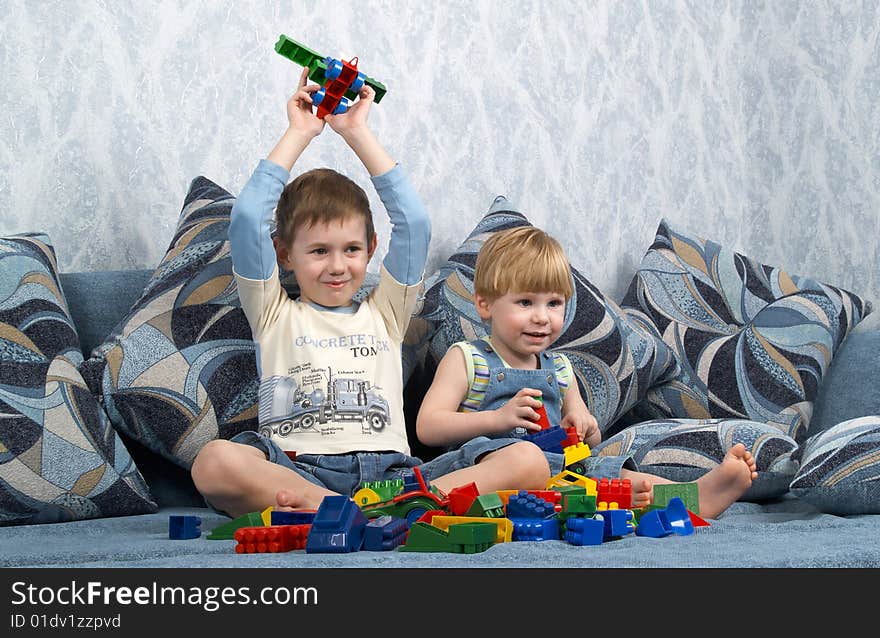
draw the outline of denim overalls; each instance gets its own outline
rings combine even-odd
[[[553,353],[545,351],[539,354],[540,369],[519,369],[507,367],[486,339],[477,339],[467,343],[484,357],[488,366],[488,383],[479,411],[499,409],[522,388],[527,387],[540,390],[546,413],[552,426],[559,426],[561,422],[562,394],[556,372],[556,366]],[[587,475],[593,478],[620,478],[620,470],[625,467],[636,471],[637,467],[632,457],[608,456],[591,456],[583,460]],[[564,470],[564,454],[544,451],[550,467],[551,477]],[[489,436],[493,438],[522,438],[527,434],[523,428],[516,428],[507,432]],[[572,378],[572,383],[578,382]]]

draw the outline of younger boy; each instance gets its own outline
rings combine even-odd
[[[452,446],[478,436],[520,436],[539,429],[537,409],[543,404],[551,424],[576,428],[579,438],[592,447],[602,440],[598,425],[582,399],[570,362],[564,354],[547,352],[562,331],[566,303],[573,293],[569,263],[559,242],[535,227],[519,227],[493,234],[482,247],[476,260],[474,284],[476,309],[483,320],[489,322],[489,336],[475,341],[454,343],[439,364],[432,383],[422,403],[417,420],[417,435],[425,445]],[[701,515],[713,519],[738,499],[757,476],[754,459],[741,443],[729,449],[722,463],[697,480]],[[632,480],[634,508],[651,504],[654,484],[672,482],[664,478],[639,472],[630,457],[590,457],[586,458],[587,474],[595,478],[619,478]],[[552,475],[563,470],[564,455],[546,452]]]
[[[401,343],[418,298],[430,234],[430,221],[418,196],[405,175],[372,134],[365,121],[376,93],[367,85],[349,112],[319,120],[312,112],[312,97],[318,85],[307,85],[308,69],[303,70],[296,93],[287,103],[288,128],[265,160],[261,161],[232,208],[229,235],[234,274],[243,309],[256,342],[260,375],[260,432],[245,432],[228,441],[217,439],[206,444],[195,458],[191,471],[195,485],[213,507],[235,517],[272,506],[294,509],[316,509],[327,494],[351,495],[364,481],[397,480],[418,465],[424,477],[444,492],[473,481],[481,493],[504,489],[531,489],[543,486],[549,477],[548,464],[538,447],[523,441],[478,439],[455,452],[424,463],[409,454],[403,411]],[[352,181],[329,168],[305,172],[285,187],[291,168],[312,139],[321,133],[326,123],[347,142],[365,166],[389,214],[393,230],[377,286],[362,303],[353,302],[377,245],[367,194]],[[296,300],[289,299],[278,278],[278,262],[294,273],[302,295]],[[269,236],[272,213],[277,204],[277,237]]]

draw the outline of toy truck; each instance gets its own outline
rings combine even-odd
[[[368,381],[351,378],[337,378],[328,370],[327,390],[317,389],[307,394],[301,390],[292,378],[285,376],[273,376],[260,385],[259,412],[260,433],[269,436],[276,434],[285,437],[295,430],[306,430],[331,421],[355,421],[368,424],[371,429],[381,431],[388,422],[390,412],[387,401],[372,389]]]

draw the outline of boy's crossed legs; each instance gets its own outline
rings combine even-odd
[[[356,473],[347,475],[351,482],[346,488],[335,491],[320,483],[320,479],[310,480],[303,469],[292,470],[292,464],[270,460],[269,456],[277,457],[280,450],[265,451],[251,444],[218,439],[206,444],[196,457],[191,472],[195,485],[211,506],[235,518],[250,512],[261,511],[270,506],[298,510],[316,510],[325,496],[354,491],[361,484]],[[546,458],[541,450],[529,442],[504,442],[482,439],[473,441],[457,451],[420,465],[416,464],[430,483],[446,493],[457,487],[474,482],[481,494],[507,489],[544,489],[550,474]],[[399,474],[409,468],[398,465],[394,471]]]

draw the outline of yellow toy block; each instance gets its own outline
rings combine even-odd
[[[506,518],[492,518],[478,517],[456,516],[436,516],[432,516],[431,525],[447,531],[449,526],[460,523],[493,523],[497,526],[496,539],[497,543],[512,541],[513,524],[511,520]]]
[[[591,456],[591,451],[588,445],[582,441],[574,445],[568,446],[563,449],[564,457],[564,462],[566,467]]]
[[[260,513],[260,516],[264,526],[272,526],[271,519],[271,514],[274,508],[273,506],[269,506]]]
[[[597,482],[593,479],[564,469],[562,472],[550,478],[547,484],[547,489],[552,489],[555,487],[567,486],[572,484],[582,486],[585,490],[587,495],[597,496]]]

